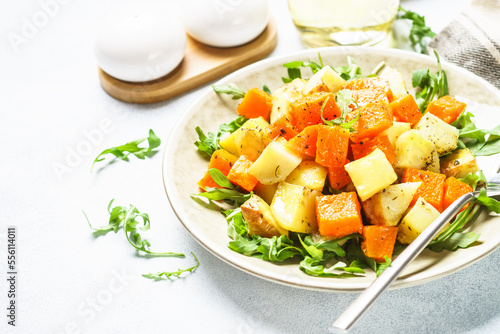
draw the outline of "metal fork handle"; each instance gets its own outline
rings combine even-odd
[[[347,333],[358,319],[364,314],[373,303],[393,282],[407,266],[411,262],[417,257],[428,244],[459,211],[468,203],[472,201],[478,196],[479,192],[477,191],[463,195],[455,201],[437,218],[401,253],[397,257],[388,268],[386,268],[380,276],[367,288],[360,295],[338,318],[329,328],[329,331],[333,333]]]

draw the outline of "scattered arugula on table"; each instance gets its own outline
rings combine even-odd
[[[144,159],[147,157],[151,157],[158,152],[153,150],[161,145],[161,140],[156,136],[152,129],[149,130],[149,135],[147,138],[143,138],[132,141],[120,146],[109,148],[101,152],[95,159],[93,163],[91,169],[91,173],[96,162],[104,161],[103,155],[110,154],[125,161],[128,161],[128,157],[131,153],[140,159]],[[143,148],[139,147],[140,144],[146,140],[148,141],[148,148]]]
[[[449,94],[447,78],[446,72],[442,69],[438,53],[434,51],[437,62],[437,74],[432,74],[428,68],[413,71],[412,82],[413,87],[421,89],[415,93],[415,99],[422,113],[425,111],[429,103],[436,98],[439,98]]]
[[[187,272],[192,273],[199,267],[199,262],[197,258],[194,253],[191,252],[191,253],[197,263],[193,266],[185,269],[178,269],[177,271],[169,272],[159,272],[155,274],[152,273],[146,274],[141,275],[146,278],[155,280],[155,281],[171,279],[174,277],[177,278],[183,278],[182,274]]]
[[[412,21],[412,25],[409,36],[410,41],[417,51],[423,54],[427,54],[427,47],[429,39],[433,38],[436,34],[427,26],[425,21],[425,17],[420,15],[416,13],[405,9],[399,6],[398,13],[398,19],[407,19]]]
[[[228,133],[232,133],[241,127],[247,120],[244,116],[240,116],[231,122],[226,124],[221,124],[217,133],[208,132],[206,136],[202,129],[198,125],[195,129],[198,135],[198,140],[194,143],[198,150],[206,155],[210,156],[217,150],[221,148],[219,142],[223,134]]]
[[[86,214],[82,211],[91,229],[98,235],[105,234],[111,231],[117,232],[122,228],[127,240],[137,251],[145,253],[151,256],[160,257],[185,257],[184,253],[172,252],[154,252],[150,250],[151,245],[149,241],[141,236],[141,231],[144,232],[150,229],[150,221],[148,213],[141,213],[134,205],[124,206],[116,206],[111,209],[114,199],[108,203],[108,211],[110,215],[108,224],[97,228],[92,226]],[[191,253],[196,261],[196,265],[186,269],[179,269],[174,272],[160,272],[156,274],[151,273],[142,275],[143,277],[156,280],[170,279],[172,277],[180,278],[184,272],[194,272],[199,265],[199,261],[193,253]]]
[[[141,236],[141,231],[146,231],[150,229],[150,221],[148,213],[141,213],[134,205],[124,206],[116,206],[111,208],[115,199],[112,199],[108,205],[108,212],[110,216],[108,224],[97,228],[93,228],[84,211],[84,214],[90,227],[94,232],[106,234],[111,231],[118,232],[120,228],[124,231],[127,241],[137,250],[153,256],[176,257],[184,257],[184,253],[168,252],[154,252],[149,249],[151,245],[149,241]]]

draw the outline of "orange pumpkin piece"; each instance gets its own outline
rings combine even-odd
[[[308,126],[324,123],[321,117],[321,109],[323,108],[323,118],[326,120],[333,120],[341,115],[341,111],[335,102],[335,98],[332,93],[320,92],[316,92],[297,99],[291,106],[290,114],[292,123],[300,132]],[[324,108],[323,107],[324,102],[326,101]]]
[[[444,189],[443,206],[443,210],[447,208],[456,200],[461,196],[468,193],[473,191],[471,186],[459,180],[454,177],[450,177],[444,181]],[[461,211],[467,208],[469,204],[465,205]]]
[[[325,167],[339,167],[344,166],[347,157],[349,142],[349,130],[336,126],[319,125],[316,147],[316,156],[315,161],[319,164]]]
[[[355,160],[359,159],[370,154],[377,148],[381,149],[386,156],[387,160],[393,165],[395,164],[396,160],[395,152],[393,147],[389,140],[387,135],[380,135],[372,139],[368,139],[362,140],[358,143],[351,144],[351,147],[353,154]]]
[[[396,100],[395,100],[388,105],[396,121],[410,123],[412,127],[419,122],[422,117],[422,114],[414,98],[411,94],[408,94]]]
[[[210,160],[208,169],[204,176],[198,183],[198,185],[201,189],[205,190],[206,187],[214,187],[221,188],[212,178],[209,173],[208,170],[215,168],[219,170],[226,176],[227,176],[230,170],[238,158],[232,154],[223,149],[215,151],[212,155]]]
[[[351,161],[347,158],[343,166],[339,167],[328,167],[327,169],[328,173],[327,175],[330,187],[333,189],[338,190],[342,188],[351,182],[351,179],[344,167],[346,164],[350,162]]]
[[[286,115],[282,115],[282,116],[278,118],[275,122],[271,123],[270,126],[266,128],[267,133],[267,137],[271,140],[273,140],[279,136],[284,137],[287,141],[294,137],[299,133],[289,120]]]
[[[237,108],[237,113],[247,118],[257,118],[261,116],[266,120],[269,120],[270,115],[272,107],[272,97],[260,88],[251,88],[245,95],[241,102]]]
[[[447,95],[435,100],[430,102],[426,110],[428,112],[436,116],[445,122],[449,124],[453,123],[460,115],[466,107],[465,103],[459,101],[448,95]]]
[[[350,134],[350,139],[356,143],[365,138],[373,138],[393,125],[393,118],[389,108],[385,102],[379,101],[379,102],[367,104],[359,109],[359,119],[352,127],[356,130]],[[346,121],[350,121],[354,118],[358,111],[354,111],[346,116]]]
[[[318,130],[321,125],[313,125],[307,127],[302,131],[294,137],[288,141],[285,145],[287,147],[302,155],[310,156],[314,158],[316,155],[316,151],[317,147],[316,145],[318,134]]]
[[[328,195],[316,197],[316,214],[318,226],[320,234],[340,238],[353,233],[362,233],[363,226],[360,209],[361,207],[355,192],[344,192],[336,195]]]
[[[385,79],[378,77],[373,77],[369,78],[365,78],[352,80],[347,82],[343,87],[343,89],[348,89],[352,91],[352,96],[354,100],[358,103],[358,105],[362,106],[368,103],[376,102],[380,100],[387,100],[387,102],[391,102],[393,99],[393,94],[388,81]]]
[[[403,183],[410,182],[422,182],[422,183],[417,190],[410,204],[410,207],[414,205],[419,197],[423,197],[429,204],[433,205],[435,209],[442,213],[443,209],[444,183],[446,176],[442,174],[412,168],[408,168],[403,172],[402,181]]]
[[[229,171],[227,176],[230,182],[239,186],[249,192],[253,191],[258,184],[258,180],[252,175],[248,173],[248,170],[252,164],[252,162],[249,158],[242,154],[237,160]]]
[[[364,239],[361,243],[361,248],[366,256],[380,262],[385,261],[386,256],[391,259],[398,231],[398,227],[392,226],[370,225],[372,226],[364,226],[362,233]]]

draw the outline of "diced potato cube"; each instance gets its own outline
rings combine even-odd
[[[246,201],[241,207],[242,214],[249,228],[249,235],[257,235],[268,238],[275,236],[288,235],[288,231],[279,225],[270,208],[270,207],[263,199],[253,193],[248,201]]]
[[[245,131],[245,129],[254,129],[261,133],[262,140],[265,140],[264,136],[265,130],[270,124],[262,117],[257,118],[249,119],[237,130],[228,136],[219,141],[219,145],[227,151],[235,155],[239,156],[240,154],[238,153],[237,144],[235,143],[235,139],[240,136],[241,136],[241,132]]]
[[[447,178],[452,176],[456,178],[464,178],[467,174],[472,173],[476,173],[479,169],[474,156],[472,152],[467,148],[465,149],[460,149],[444,157],[441,161],[441,173],[446,175]]]
[[[275,91],[272,95],[272,101],[273,105],[272,110],[270,116],[270,122],[273,123],[283,115],[289,115],[289,111],[291,103],[296,99],[302,96],[302,91],[305,85],[305,80],[301,79],[294,79],[293,81],[287,84]]]
[[[328,172],[326,168],[320,165],[313,161],[302,161],[299,165],[285,180],[287,183],[299,185],[306,187],[310,189],[322,191],[325,183],[326,177]]]
[[[409,183],[404,183],[392,185],[384,189],[373,196],[366,201],[362,203],[362,207],[369,222],[374,225],[393,226],[397,226],[400,220],[409,206],[421,182],[407,182]]]
[[[411,125],[410,123],[402,122],[393,122],[393,125],[389,128],[385,130],[380,134],[383,135],[387,135],[388,138],[390,142],[394,149],[395,149],[395,143],[397,139],[402,134],[407,131],[411,130]]]
[[[408,94],[405,82],[400,72],[391,67],[386,65],[382,71],[379,76],[387,80],[388,81],[395,100],[400,98]]]
[[[262,184],[272,184],[284,181],[289,174],[299,165],[302,159],[293,151],[285,147],[284,143],[280,141],[273,141],[267,146],[259,157],[248,170],[250,174],[254,175]]]
[[[370,154],[362,158],[349,163],[344,166],[356,188],[358,194],[362,201],[365,201],[378,192],[392,184],[397,180],[397,176],[392,166],[382,151],[377,148]]]
[[[458,138],[459,138],[458,129],[451,125],[443,121],[434,115],[429,113],[426,113],[417,124],[414,128],[418,131],[427,139],[434,143],[439,156],[450,152],[457,148]]]
[[[412,168],[432,171],[433,172],[439,173],[439,156],[434,144],[423,136],[419,131],[412,129],[399,136],[395,143],[395,149],[396,159],[395,168],[400,171],[408,168]]]
[[[433,206],[420,197],[415,204],[403,218],[399,226],[399,231],[397,241],[404,244],[409,244],[415,240],[440,214]],[[449,226],[445,226],[440,232],[439,234],[443,232]]]
[[[255,188],[254,189],[254,193],[263,199],[266,203],[270,205],[271,204],[278,185],[278,183],[267,185],[259,182]]]
[[[307,82],[303,90],[304,96],[313,92],[321,91],[325,91],[335,93],[341,89],[346,82],[340,75],[329,66],[325,66],[320,70],[313,75]]]
[[[318,191],[309,189],[305,187],[284,182],[283,182],[279,184],[271,205],[271,209],[280,226],[285,229],[290,231],[302,233],[311,233],[317,230],[317,224],[315,212],[315,198],[322,194]]]
[[[241,129],[241,128],[236,131],[236,135],[234,139],[234,143],[237,150],[238,156],[244,155],[248,157],[251,161],[255,161],[260,155],[265,148],[265,144],[263,140],[264,132],[260,129],[246,129],[248,128]]]

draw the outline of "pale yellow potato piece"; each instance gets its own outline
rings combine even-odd
[[[377,148],[370,154],[362,158],[346,164],[344,168],[348,173],[357,191],[358,195],[363,202],[378,192],[392,184],[397,180],[397,176],[392,166],[382,151]]]
[[[450,125],[434,115],[426,112],[414,128],[422,134],[425,138],[434,143],[437,151],[438,155],[442,155],[451,152],[457,148],[459,136],[458,129],[451,125]]]
[[[283,182],[278,185],[275,195],[271,204],[271,209],[280,226],[285,229],[290,231],[302,233],[312,233],[317,230],[317,225],[315,209],[315,198],[322,194],[318,191],[301,186]]]
[[[403,218],[398,227],[399,229],[397,239],[400,243],[409,244],[415,240],[440,214],[435,208],[421,197],[420,196],[416,203]],[[447,224],[440,232],[438,235],[445,231],[449,224]]]
[[[302,161],[296,169],[287,177],[285,181],[291,184],[301,185],[310,189],[322,191],[325,183],[326,177],[328,172],[326,168],[313,161]]]
[[[299,165],[302,160],[300,156],[293,151],[285,147],[283,141],[273,141],[265,148],[259,157],[251,166],[248,171],[251,174],[257,178],[262,183],[268,185],[285,181],[286,177]]]
[[[393,125],[381,133],[381,135],[387,135],[388,138],[390,142],[394,149],[395,149],[395,143],[399,136],[405,132],[410,130],[411,129],[411,125],[410,123],[402,122],[393,122]]]
[[[304,95],[310,94],[314,92],[321,91],[326,91],[330,92],[335,93],[341,89],[346,82],[338,73],[329,66],[325,66],[320,70],[313,75],[307,82],[303,90]]]
[[[412,168],[424,170],[428,170],[434,172],[439,173],[439,156],[435,147],[434,143],[425,138],[420,132],[414,129],[405,132],[398,137],[395,143],[395,150],[396,160],[395,167],[399,172],[407,168]]]
[[[254,189],[254,193],[263,199],[266,203],[270,205],[271,204],[278,185],[277,183],[268,185],[264,184],[263,184],[259,182],[255,188]]]
[[[399,184],[391,185],[376,194],[361,204],[368,220],[372,225],[397,226],[410,204],[421,182],[408,182]]]
[[[384,79],[388,80],[390,87],[394,97],[394,99],[398,99],[408,94],[405,82],[401,73],[393,68],[386,65],[382,71],[379,76]]]
[[[441,161],[440,165],[441,173],[446,175],[447,178],[452,176],[456,178],[463,178],[470,173],[476,173],[479,169],[475,158],[472,152],[467,148],[465,149],[460,149],[444,157]]]
[[[257,117],[259,118],[250,119],[245,122],[240,128],[231,134],[224,138],[220,140],[219,145],[227,151],[234,155],[239,156],[237,145],[234,140],[241,135],[241,132],[245,131],[245,129],[253,129],[257,130],[260,134],[262,140],[265,140],[264,136],[265,130],[270,124],[262,117]]]
[[[246,222],[249,228],[249,235],[257,235],[268,238],[275,236],[288,235],[288,230],[282,228],[278,223],[272,212],[270,207],[263,199],[253,193],[249,199],[241,206],[241,211]]]
[[[272,95],[272,102],[273,104],[270,116],[270,122],[273,123],[283,115],[289,116],[289,112],[291,107],[291,103],[302,96],[302,90],[304,89],[306,81],[298,78],[276,90]]]

